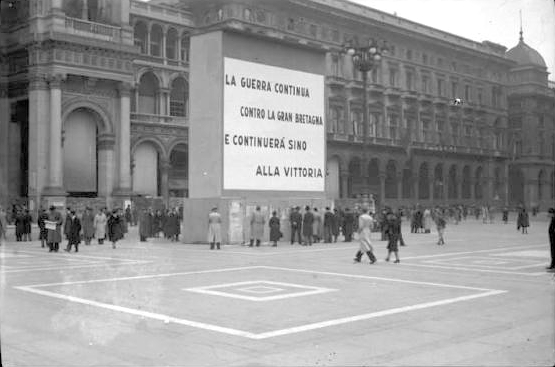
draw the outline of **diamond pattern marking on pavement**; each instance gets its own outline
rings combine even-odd
[[[338,290],[328,288],[302,285],[289,283],[278,282],[262,280],[251,281],[221,284],[203,287],[185,288],[183,290],[192,292],[240,299],[258,302],[271,301],[275,300],[326,293]],[[276,293],[284,290],[285,293],[269,296],[261,296],[240,294],[247,292],[257,294],[261,294]],[[245,285],[255,285],[252,287],[248,287],[236,288]],[[283,288],[270,287],[274,285],[282,286]]]

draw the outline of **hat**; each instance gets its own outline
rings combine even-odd
[[[52,211],[56,209],[57,208],[53,205],[51,205],[49,209],[50,210]]]
[[[555,214],[555,209],[553,208],[549,208],[548,211],[549,214]]]

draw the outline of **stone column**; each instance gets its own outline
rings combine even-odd
[[[448,190],[449,184],[448,186],[449,180],[449,179],[448,175],[444,173],[442,179],[442,196],[444,201],[448,201]]]
[[[3,82],[0,86],[0,205],[7,205],[9,195],[10,195],[8,187],[9,177],[9,137],[10,115],[10,105],[8,97],[8,84]],[[29,151],[29,172],[31,172],[31,151]],[[29,184],[29,197],[31,198],[32,194],[31,186]],[[31,101],[31,86],[29,86],[29,98]],[[33,133],[29,128],[29,139]],[[29,105],[29,109],[31,109],[32,105]],[[31,126],[31,117],[29,123]]]
[[[412,177],[413,181],[413,190],[414,200],[417,201],[419,200],[419,179],[420,179],[418,175],[413,173]]]
[[[343,169],[340,173],[340,197],[343,198],[348,198],[348,182],[349,172],[345,170],[344,172]]]
[[[184,61],[186,61],[181,59],[181,48],[182,38],[181,34],[178,34],[177,40],[177,44],[176,51],[177,52],[176,59],[178,62],[179,63]]]
[[[82,19],[87,20],[88,20],[88,0],[82,0]]]
[[[112,134],[104,134],[98,136],[97,140],[98,160],[98,196],[108,198],[111,194],[113,190],[114,177],[115,171],[114,156],[115,136]]]
[[[164,58],[163,62],[166,66],[167,62],[166,47],[166,45],[167,39],[165,30],[163,30],[162,37],[162,48],[161,53],[163,60]]]
[[[49,86],[43,75],[31,75],[28,88],[29,96],[29,144],[28,148],[29,170],[29,179],[28,183],[29,191],[29,198],[34,198],[37,206],[40,206],[41,195],[44,187],[49,185],[48,167],[49,157],[49,126],[48,124],[50,108],[49,104],[50,94]],[[4,137],[8,138],[8,133],[0,130],[0,138]],[[8,180],[7,173],[5,175],[0,173],[0,179],[4,177]],[[9,109],[9,104],[5,111],[8,113]],[[0,142],[1,147],[4,142]],[[5,147],[9,147],[6,142]]]
[[[472,200],[476,200],[475,192],[475,188],[476,178],[472,177],[470,179],[470,199]]]
[[[50,94],[50,118],[49,141],[48,181],[48,185],[42,193],[46,196],[65,196],[66,194],[63,188],[63,176],[62,168],[63,164],[62,147],[62,117],[61,110],[62,94],[61,87],[62,77],[57,75],[53,77],[49,80]]]
[[[434,188],[435,182],[435,176],[431,175],[429,176],[428,177],[428,183],[429,189],[428,187],[429,193],[429,200],[432,204],[433,203],[435,196]]]
[[[161,193],[166,207],[168,207],[169,201],[169,170],[171,169],[171,165],[169,161],[160,161],[161,184]]]
[[[131,196],[130,158],[130,92],[131,86],[127,83],[121,83],[118,88],[120,97],[120,126],[118,139],[119,147],[119,180],[118,187],[114,195],[121,196]]]
[[[159,93],[159,106],[160,104],[159,114],[162,115],[166,116],[170,114],[170,89],[168,88],[160,88]]]

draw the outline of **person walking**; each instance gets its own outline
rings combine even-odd
[[[108,238],[112,243],[112,248],[115,249],[117,241],[123,238],[122,218],[120,218],[119,214],[117,209],[114,209],[110,215],[107,221]]]
[[[446,221],[443,215],[438,211],[437,211],[435,220],[438,234],[438,240],[437,245],[445,245],[444,237],[444,233],[446,226]]]
[[[222,240],[221,235],[221,223],[222,221],[221,216],[218,212],[217,207],[213,207],[211,211],[208,216],[208,241],[210,244],[210,250],[214,250],[214,245],[216,245],[217,250],[220,250],[220,244]]]
[[[300,212],[300,207],[298,206],[292,210],[289,217],[291,230],[291,245],[293,245],[295,241],[295,237],[297,237],[298,243],[302,244],[301,236],[302,222],[302,216]]]
[[[521,233],[523,234],[527,234],[527,229],[529,226],[529,216],[525,208],[522,208],[519,214],[517,227],[521,229]]]
[[[396,259],[393,263],[400,263],[398,252],[398,244],[399,236],[401,229],[400,224],[400,220],[390,211],[386,216],[386,233],[388,241],[387,249],[388,253],[385,261],[389,262],[390,260],[391,253],[394,253]]]
[[[423,221],[424,233],[428,233],[427,234],[431,233],[432,221],[432,217],[430,209],[426,208],[424,211],[423,216]]]
[[[32,241],[31,234],[32,221],[32,217],[28,209],[25,209],[24,214],[24,227],[23,240],[27,242],[28,242]]]
[[[95,233],[94,235],[97,240],[99,245],[103,245],[104,244],[104,240],[106,236],[106,232],[107,218],[105,212],[106,207],[99,210],[99,212],[95,215],[94,220],[94,225]]]
[[[80,237],[81,227],[81,223],[79,219],[76,215],[75,210],[71,210],[69,219],[66,219],[69,221],[68,244],[65,250],[66,252],[70,252],[72,246],[75,246],[75,252],[78,252],[78,246],[81,241],[81,235]]]
[[[272,215],[272,216],[269,220],[270,236],[269,234],[270,240],[273,244],[272,247],[277,247],[277,242],[281,237],[282,235],[280,229],[280,221],[278,217],[277,216],[277,212],[273,210]]]
[[[251,235],[249,247],[253,247],[253,243],[255,242],[257,247],[259,247],[264,234],[265,219],[264,215],[261,211],[260,206],[256,206],[255,210],[251,216],[250,223]]]
[[[503,221],[505,225],[506,223],[507,225],[508,221],[509,212],[507,207],[504,207],[502,214],[502,221]]]
[[[314,216],[309,206],[305,206],[305,213],[303,217],[302,224],[303,241],[303,245],[305,245],[312,246],[313,230]]]
[[[399,225],[399,231],[398,240],[400,244],[400,246],[406,246],[406,244],[403,238],[402,233],[402,215],[403,213],[401,209],[398,209],[396,215]]]
[[[95,233],[94,218],[91,207],[87,206],[82,216],[81,220],[81,224],[83,232],[83,238],[86,246],[90,245]]]
[[[551,207],[548,211],[548,215],[551,219],[550,224],[548,230],[549,239],[550,243],[550,250],[551,260],[550,265],[545,269],[550,270],[555,270],[555,209]]]
[[[41,248],[45,247],[48,234],[48,231],[45,226],[45,220],[48,220],[48,215],[44,209],[45,208],[40,208],[38,217],[37,222],[37,224],[39,228],[39,239],[41,242]]]
[[[326,207],[325,210],[323,222],[324,236],[324,242],[326,243],[330,243],[332,242],[333,224],[334,218],[334,214],[331,212],[329,207]]]
[[[371,231],[373,224],[373,219],[368,213],[368,209],[363,208],[361,214],[358,219],[358,238],[360,247],[355,256],[354,261],[356,263],[360,263],[363,254],[366,253],[368,257],[371,265],[376,262],[376,258],[373,253],[373,250],[371,242]]]
[[[344,241],[347,242],[351,242],[352,240],[352,236],[354,229],[355,221],[355,217],[353,213],[351,212],[349,208],[345,208],[344,225],[344,234],[345,238]]]
[[[62,240],[61,229],[63,222],[62,214],[58,211],[57,211],[55,206],[52,206],[49,208],[50,212],[48,216],[48,220],[53,228],[48,228],[47,243],[49,248],[49,252],[58,252],[59,248],[59,244]]]
[[[72,208],[68,207],[66,209],[66,214],[64,222],[64,235],[67,241],[69,236],[71,223],[70,219],[71,217],[71,209]]]
[[[18,210],[15,216],[15,232],[16,240],[17,242],[21,242],[23,240],[23,236],[25,231],[25,216],[22,210]]]

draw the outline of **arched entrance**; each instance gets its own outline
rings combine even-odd
[[[65,191],[71,196],[82,197],[95,197],[98,193],[98,165],[97,142],[98,119],[101,118],[93,111],[86,108],[78,108],[70,112],[64,122],[63,129],[63,183]]]
[[[387,164],[386,168],[385,189],[385,198],[390,199],[397,199],[397,186],[398,188],[397,179],[397,174],[396,165],[395,161],[391,160]]]
[[[379,161],[376,157],[370,160],[368,167],[368,175],[369,193],[374,195],[378,202],[383,203],[384,198],[380,197],[381,193],[380,182],[379,173],[380,175]]]
[[[434,173],[433,189],[434,191],[434,199],[440,200],[444,200],[443,193],[443,188],[444,184],[443,179],[443,168],[442,164],[438,164],[435,166]]]
[[[361,173],[361,163],[359,157],[354,157],[349,163],[348,172],[349,170],[348,185],[348,197],[353,197],[357,194],[363,189],[363,185]]]
[[[451,199],[457,199],[458,197],[457,180],[457,169],[456,165],[452,165],[449,169],[448,180],[448,198]]]
[[[161,184],[160,180],[161,176],[159,171],[161,156],[159,149],[153,141],[143,141],[135,147],[133,154],[133,190],[135,194],[150,196],[161,196]]]
[[[159,108],[157,101],[157,96],[159,88],[159,83],[157,77],[151,72],[147,72],[141,76],[139,83],[138,97],[138,101],[136,107],[136,111],[143,114],[158,114]]]
[[[468,166],[464,166],[462,172],[462,198],[465,199],[470,199],[471,197],[471,184],[470,167]]]
[[[168,178],[169,178],[168,188],[169,188],[169,197],[188,197],[188,148],[186,144],[181,143],[174,146],[170,154]]]
[[[406,163],[403,169],[402,176],[402,193],[403,199],[412,199],[412,190],[413,185],[412,180],[412,173],[410,165],[410,163]]]
[[[423,162],[420,166],[419,171],[419,179],[418,183],[419,193],[419,199],[429,199],[430,197],[429,182],[429,173],[428,164]]]
[[[509,169],[509,200],[511,205],[515,205],[524,204],[524,176],[521,169],[517,167],[511,166]]]
[[[474,185],[475,199],[480,200],[484,198],[483,191],[483,169],[481,166],[476,169],[475,174],[475,183]]]

